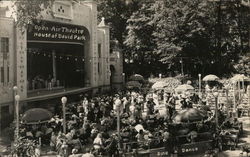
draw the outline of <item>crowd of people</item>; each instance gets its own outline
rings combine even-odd
[[[195,93],[188,96],[169,93],[162,91],[155,91],[144,94],[133,91],[127,91],[118,93],[114,95],[105,95],[90,97],[87,95],[80,95],[80,101],[76,103],[66,104],[66,132],[64,132],[63,114],[61,110],[56,110],[53,117],[49,122],[40,124],[33,125],[22,123],[20,130],[20,135],[25,138],[38,141],[38,145],[43,147],[48,146],[51,151],[62,156],[80,153],[91,153],[95,155],[100,155],[115,156],[120,153],[132,152],[139,149],[149,149],[163,147],[170,153],[175,153],[178,142],[187,143],[202,140],[213,140],[215,135],[210,134],[216,130],[214,123],[215,112],[209,109],[209,105],[206,105],[206,101],[200,99]],[[176,115],[181,111],[185,111],[192,108],[197,108],[203,112],[206,118],[194,123],[188,120],[185,124],[176,124]],[[232,122],[226,120],[228,112],[224,104],[219,104],[218,113],[220,128],[224,130],[230,126],[237,126],[237,119]],[[225,132],[221,131],[217,136],[223,136]],[[218,147],[218,139],[214,142]],[[177,106],[181,106],[179,110]],[[184,139],[179,139],[185,137]]]
[[[61,112],[55,113],[55,115],[48,123],[36,125],[27,125],[23,124],[21,127],[21,136],[39,141],[44,146],[49,145],[51,150],[56,152],[61,155],[68,153],[77,154],[75,153],[91,152],[96,155],[104,154],[109,155],[115,155],[119,153],[119,149],[130,153],[134,149],[143,149],[165,147],[170,152],[174,152],[174,142],[172,136],[174,136],[171,132],[169,126],[176,112],[177,97],[173,94],[165,93],[159,93],[155,92],[145,95],[138,92],[126,92],[122,93],[119,93],[113,96],[104,95],[90,98],[86,96],[81,95],[81,100],[79,103],[67,104],[66,123],[66,133],[63,133],[63,121]],[[179,98],[182,109],[191,108],[194,101],[197,101],[195,95],[188,98],[184,97]],[[159,106],[165,107],[166,114],[160,114]],[[119,132],[116,130],[119,124]],[[117,124],[118,116],[120,120]]]

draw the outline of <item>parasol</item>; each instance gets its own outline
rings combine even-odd
[[[194,87],[190,85],[186,84],[181,85],[177,86],[178,87],[174,90],[177,91],[183,91],[194,90]]]
[[[126,83],[126,87],[129,88],[140,88],[141,86],[141,84],[137,81],[130,81]]]
[[[173,122],[177,123],[186,122],[192,122],[199,121],[205,118],[206,116],[203,112],[195,108],[189,108],[184,110],[183,110],[178,113],[173,119]]]
[[[237,74],[231,78],[230,81],[234,83],[235,82],[242,81],[250,79],[249,78],[243,74]]]
[[[219,77],[218,77],[215,75],[211,74],[206,76],[201,80],[206,81],[216,81],[220,80]]]
[[[135,129],[138,133],[140,130],[146,131],[145,130],[141,124],[137,124],[135,127]]]
[[[96,157],[94,155],[89,153],[86,153],[81,156],[83,157]]]
[[[144,77],[142,75],[138,74],[133,74],[135,75],[131,75],[129,79],[129,80],[134,81],[143,81],[144,79]]]
[[[168,86],[168,83],[161,81],[157,81],[159,82],[154,83],[152,87],[154,89],[163,89],[163,88]]]
[[[49,111],[45,109],[41,108],[32,108],[34,109],[30,109],[25,112],[22,118],[22,121],[26,124],[37,124],[47,122],[51,119],[52,115],[53,114]]]

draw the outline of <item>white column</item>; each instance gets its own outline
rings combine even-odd
[[[201,74],[198,74],[199,80],[199,96],[201,99]]]
[[[55,82],[57,80],[57,76],[56,73],[57,75],[56,63],[56,59],[55,50],[53,50],[52,53],[52,57],[53,71],[53,78]]]
[[[67,98],[66,97],[62,97],[61,100],[62,104],[63,116],[63,133],[66,134],[66,108]]]

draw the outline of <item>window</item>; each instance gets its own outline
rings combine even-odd
[[[9,65],[7,68],[7,82],[10,82],[9,75]]]
[[[98,61],[98,72],[100,75],[100,63]]]
[[[5,68],[1,67],[1,83],[4,83],[4,69]]]
[[[57,1],[54,3],[53,10],[54,16],[60,18],[69,19],[73,19],[73,15],[72,4],[69,3],[65,1],[66,2],[61,1]]]
[[[2,58],[1,73],[0,72],[1,78],[1,83],[6,83],[4,82],[9,81],[9,69],[7,65],[7,55],[9,52],[9,38],[5,37],[1,37],[0,40],[0,51],[1,51],[0,53],[2,54]],[[5,80],[5,72],[7,72],[7,77]]]
[[[1,52],[4,53],[8,53],[9,51],[9,38],[3,37],[1,39]]]
[[[101,58],[101,44],[98,44],[98,57]]]

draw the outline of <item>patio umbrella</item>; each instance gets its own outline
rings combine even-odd
[[[161,81],[154,83],[152,87],[152,89],[163,89],[163,88],[168,86],[169,84],[165,82]]]
[[[133,74],[135,75],[131,75],[129,79],[129,80],[134,81],[143,81],[144,79],[144,77],[142,75],[138,74]]]
[[[183,91],[194,90],[194,87],[190,85],[186,84],[181,85],[177,86],[178,87],[174,90],[179,91]]]
[[[218,77],[215,75],[214,75],[211,74],[206,76],[201,80],[206,81],[216,81],[220,80],[219,77]]]
[[[83,157],[96,157],[94,155],[89,153],[86,153],[81,156]]]
[[[231,78],[230,80],[231,82],[235,82],[242,81],[250,79],[249,78],[243,74],[237,74]]]
[[[126,83],[126,87],[129,88],[141,88],[141,84],[137,81],[130,81]]]
[[[34,109],[30,109],[25,112],[22,118],[22,121],[26,124],[37,124],[47,122],[51,119],[52,115],[53,114],[49,111],[45,109],[41,108],[32,108]]]
[[[199,121],[205,118],[206,116],[203,112],[198,109],[194,108],[190,108],[183,110],[178,113],[173,119],[173,122],[177,123],[186,122],[194,122]]]

